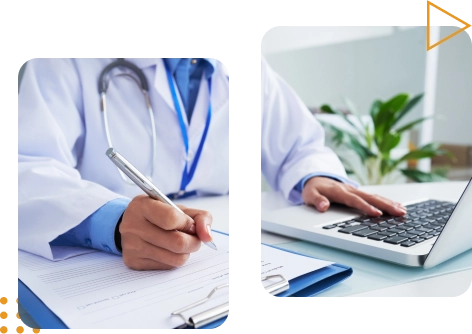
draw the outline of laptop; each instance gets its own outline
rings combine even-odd
[[[314,208],[307,206],[294,206],[262,213],[262,229],[271,232],[328,246],[399,264],[404,266],[431,268],[467,250],[472,248],[472,178],[465,189],[457,203],[436,199],[422,199],[408,203],[403,203],[407,209],[407,214],[403,217],[397,217],[385,215],[377,218],[360,215],[357,211],[341,206],[331,207],[326,213],[313,215]]]

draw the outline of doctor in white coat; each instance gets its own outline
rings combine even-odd
[[[324,146],[324,132],[322,127],[312,115],[293,89],[262,59],[261,63],[262,75],[261,99],[262,103],[262,118],[261,161],[262,171],[271,187],[276,190],[282,191],[286,198],[294,204],[303,204],[312,205],[322,212],[326,211],[329,207],[331,202],[341,203],[360,210],[365,213],[372,216],[380,216],[385,212],[392,215],[406,215],[406,209],[400,204],[374,194],[369,194],[357,189],[355,184],[347,178],[345,170],[338,157],[328,148]]]
[[[211,215],[203,210],[183,208],[186,215],[179,214],[169,206],[149,198],[136,186],[127,182],[104,154],[109,146],[98,87],[100,73],[115,59],[36,59],[28,61],[19,94],[19,248],[57,261],[84,252],[83,246],[123,255],[124,262],[133,269],[165,269],[181,265],[204,242],[211,241]],[[149,85],[149,97],[155,119],[153,128],[142,92],[136,82],[122,74],[137,76],[126,68],[115,68],[107,74],[106,104],[109,136],[114,147],[167,194],[228,194],[228,75],[223,65],[213,59],[126,59],[141,70]],[[360,192],[347,180],[343,167],[333,152],[324,147],[323,130],[293,91],[262,60],[262,170],[274,189],[283,191],[288,200],[295,204],[308,203],[325,212],[331,201],[345,203],[377,216],[384,210],[393,214],[404,214],[404,209],[389,200]],[[183,183],[183,176],[195,164],[194,176]],[[180,72],[185,62],[187,74]],[[153,146],[153,129],[157,140]]]
[[[98,87],[100,73],[116,59],[33,59],[27,63],[19,94],[19,248],[56,261],[83,252],[84,248],[69,246],[83,246],[118,253],[122,251],[125,264],[136,269],[165,269],[183,264],[191,253],[200,247],[200,241],[211,241],[211,214],[200,210],[184,208],[185,215],[180,214],[169,206],[149,198],[135,185],[124,180],[117,169],[105,155],[108,145]],[[106,98],[109,134],[115,148],[158,186],[166,195],[181,192],[184,167],[190,170],[195,161],[203,135],[209,121],[208,131],[193,176],[184,189],[187,194],[228,194],[228,75],[223,65],[215,60],[196,59],[186,62],[191,72],[194,66],[203,65],[195,78],[187,76],[189,90],[194,89],[194,103],[191,121],[179,92],[180,86],[175,78],[179,75],[178,59],[170,59],[167,64],[163,59],[126,59],[141,70],[149,83],[149,97],[155,120],[156,145],[154,149],[151,122],[142,91],[135,81],[120,75],[128,73],[136,77],[135,73],[119,66],[105,76],[108,83]],[[188,150],[184,146],[183,130],[187,136]],[[125,210],[119,228],[114,228]],[[153,164],[153,149],[156,153],[157,163]],[[180,108],[180,118],[176,109],[176,102]],[[170,83],[167,68],[172,73]]]

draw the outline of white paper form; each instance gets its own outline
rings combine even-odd
[[[218,247],[218,252],[203,245],[198,252],[192,254],[184,266],[172,270],[136,271],[125,266],[120,256],[102,252],[96,252],[75,257],[62,261],[54,262],[23,251],[19,251],[19,278],[26,285],[70,328],[173,328],[183,324],[183,320],[176,316],[171,316],[172,312],[204,298],[216,287],[228,283],[229,267],[228,236],[218,233],[213,233],[214,240]],[[191,315],[228,302],[229,296],[229,288],[219,290],[207,303],[190,311]]]
[[[330,265],[335,262],[332,262],[321,260],[292,253],[271,247],[265,245],[261,245],[261,277],[272,275],[283,275],[288,280],[290,280],[310,272],[312,272]],[[263,282],[265,286],[270,285],[270,282]]]

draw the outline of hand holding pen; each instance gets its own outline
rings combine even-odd
[[[107,151],[107,156],[132,180],[149,195],[136,196],[130,203],[124,213],[119,229],[121,236],[121,244],[123,251],[123,260],[128,267],[139,270],[162,269],[168,269],[182,265],[187,261],[189,254],[198,250],[202,241],[211,248],[216,249],[216,245],[212,242],[211,231],[212,217],[207,211],[176,206],[125,159],[116,151],[111,148]]]

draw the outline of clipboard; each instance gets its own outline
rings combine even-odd
[[[309,297],[314,296],[335,285],[343,281],[351,276],[353,272],[353,268],[337,263],[333,263],[333,264],[287,281],[286,285],[288,285],[286,288],[272,295],[279,297]],[[315,258],[310,256],[273,245],[263,244],[263,245],[294,254],[311,258]]]
[[[42,329],[47,330],[63,330],[70,329],[67,325],[38,298],[35,293],[28,288],[20,279],[17,279],[18,289],[17,295],[21,297],[20,303],[23,307]],[[203,329],[216,329],[225,323],[229,315],[229,302],[189,317],[192,319],[184,319],[185,324],[180,327],[175,329]],[[186,310],[199,305],[207,301],[216,290],[227,288],[231,288],[229,283],[214,288],[206,298],[186,306],[169,314],[170,316],[174,313],[180,313]],[[219,233],[229,236],[230,234],[215,230],[211,231]],[[178,314],[173,315],[178,317]],[[195,325],[199,326],[196,328]]]
[[[229,312],[229,302],[225,303],[204,311],[188,317],[185,317],[183,313],[189,310],[205,303],[219,290],[229,288],[229,284],[223,284],[212,289],[208,296],[203,299],[186,306],[175,311],[170,315],[180,317],[184,321],[184,325],[178,327],[179,329],[188,328],[213,328],[217,327],[225,321]],[[216,322],[219,324],[215,326]]]
[[[229,302],[217,306],[199,313],[186,317],[182,313],[205,303],[219,290],[229,288],[229,284],[223,284],[212,289],[209,293],[207,297],[172,312],[170,316],[179,316],[184,322],[184,324],[176,329],[210,329],[217,328],[225,322],[229,313]],[[214,232],[229,236],[229,234],[218,230],[213,230]]]
[[[283,275],[277,274],[279,275],[272,275],[266,276],[261,278],[261,282],[267,281],[272,279],[279,278],[279,280],[265,287],[266,291],[269,293],[273,295],[277,295],[288,290],[289,290],[290,286],[289,282]]]

